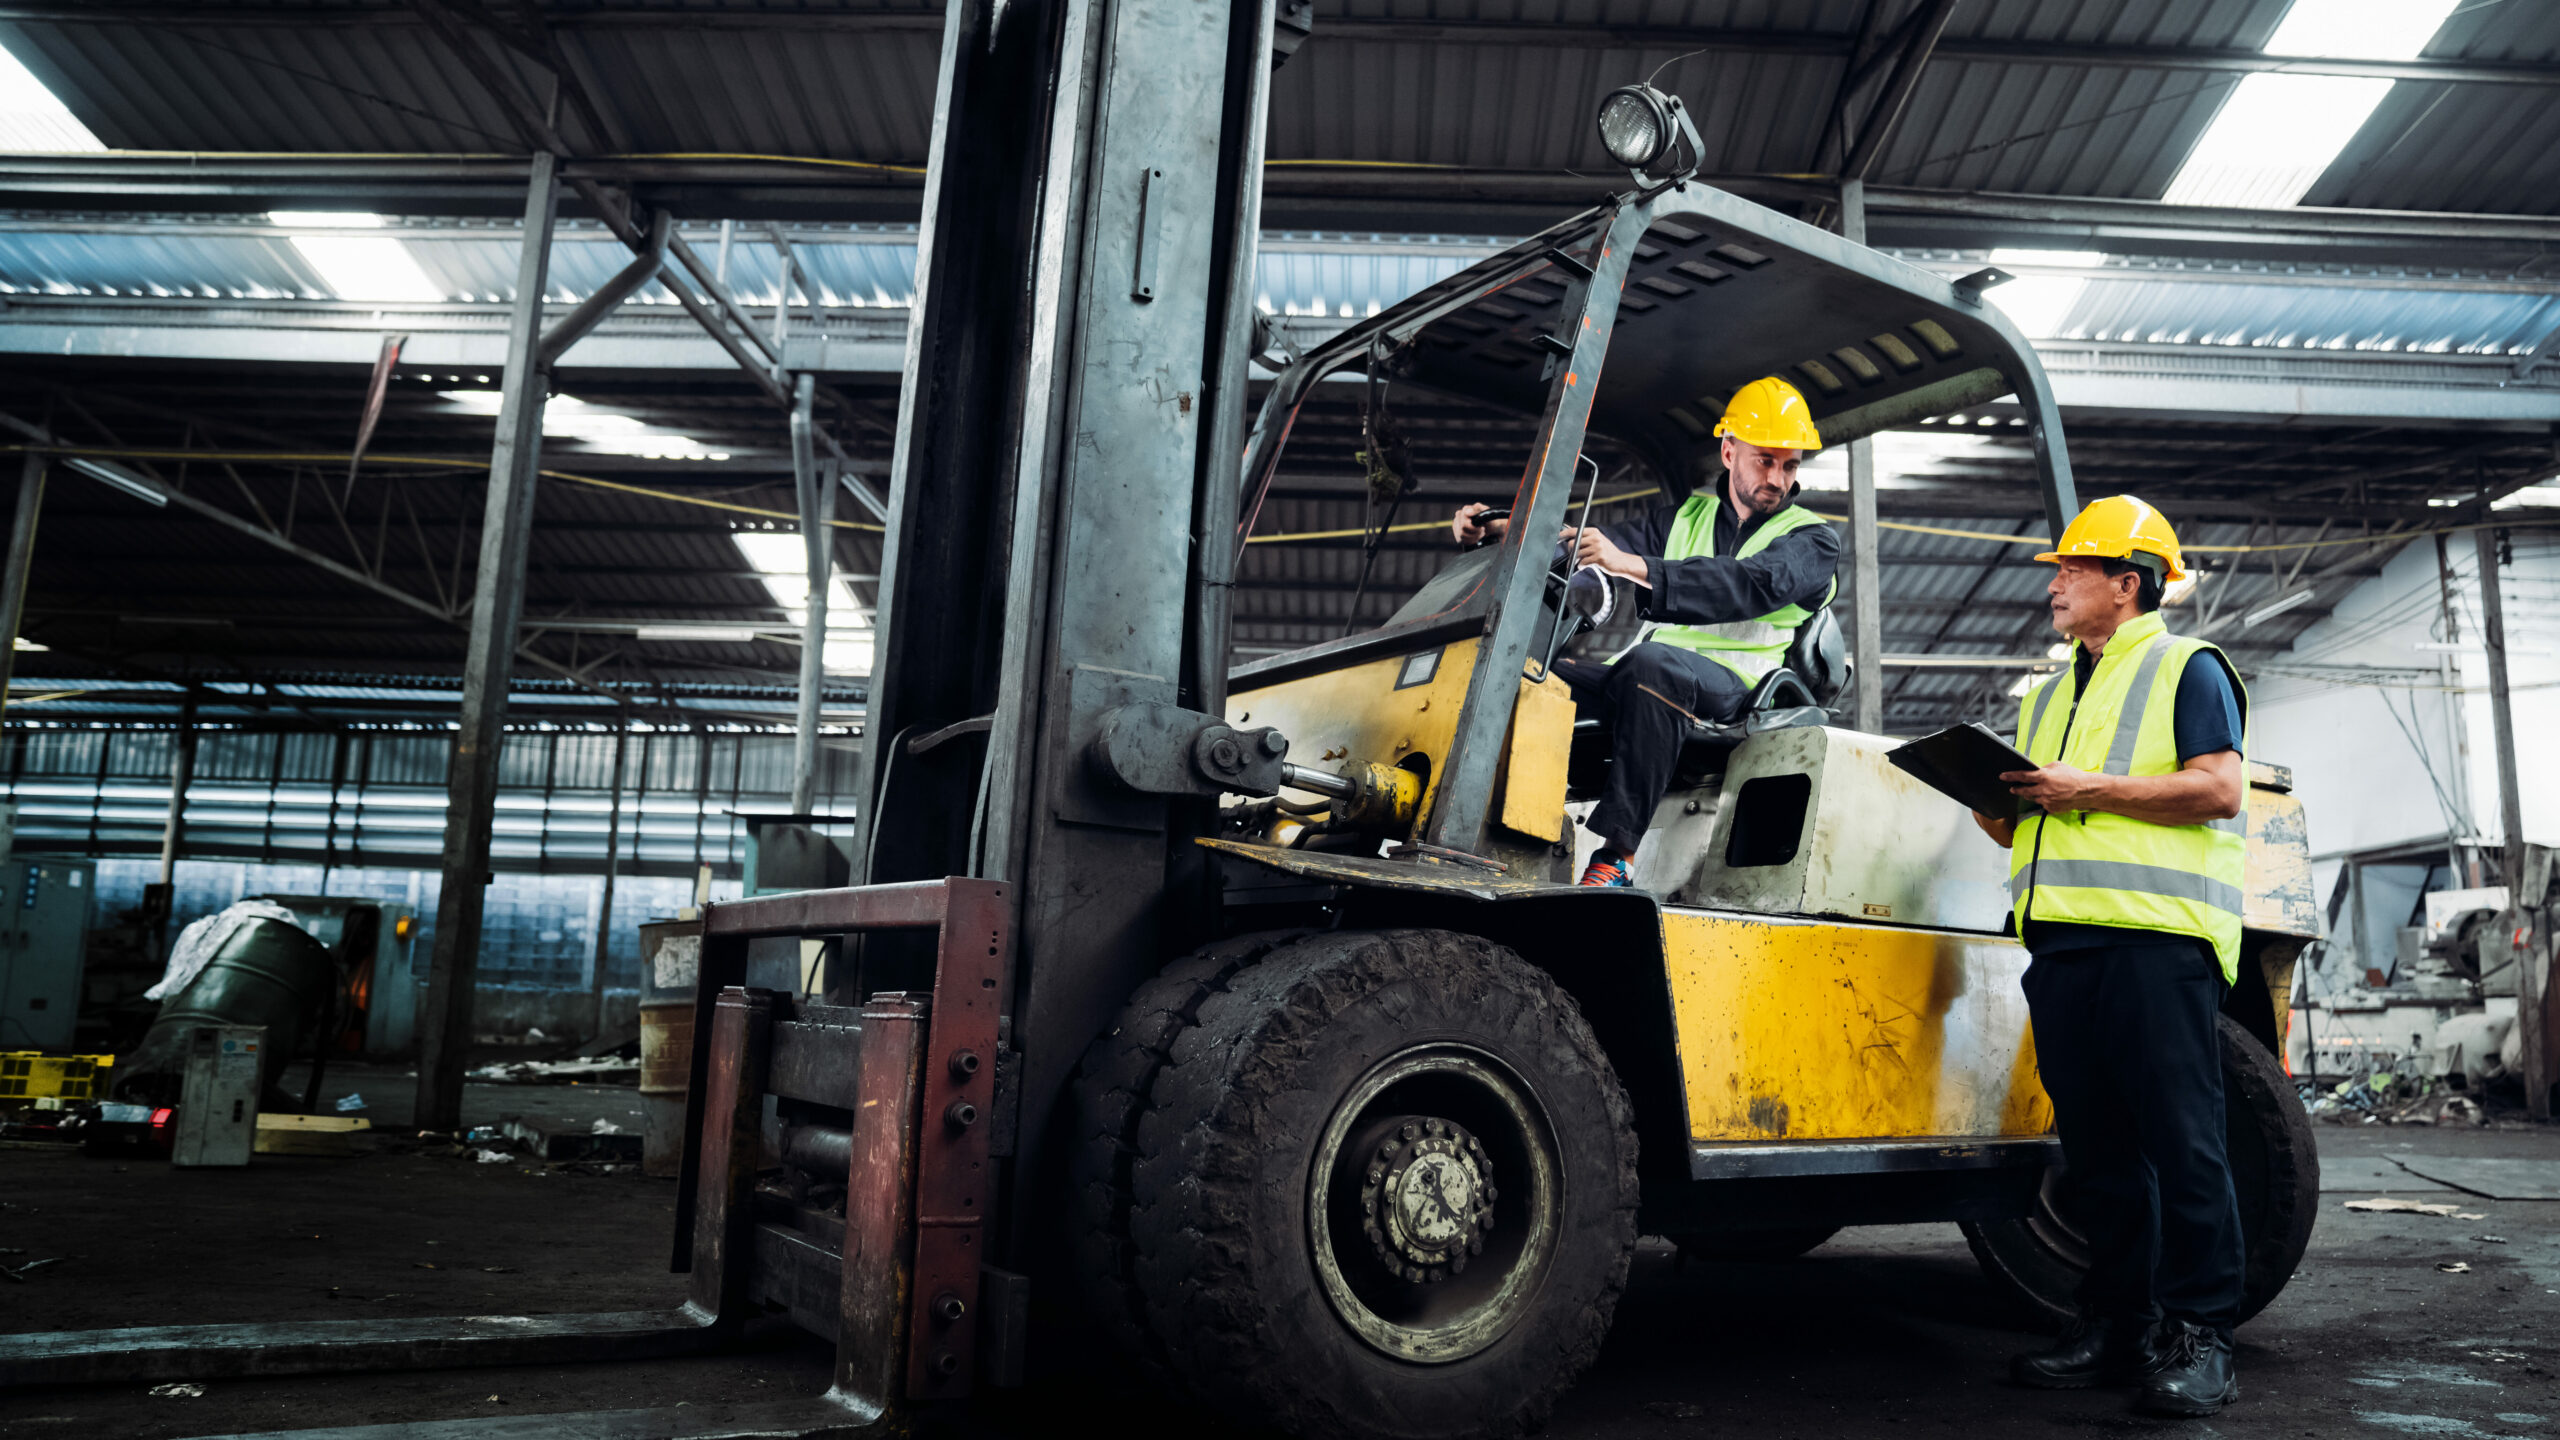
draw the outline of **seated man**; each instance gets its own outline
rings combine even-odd
[[[1635,519],[1584,529],[1576,559],[1646,589],[1639,614],[1652,624],[1644,640],[1607,663],[1561,659],[1556,672],[1570,684],[1582,714],[1599,716],[1612,727],[1613,757],[1603,797],[1586,823],[1604,842],[1581,878],[1581,885],[1628,886],[1632,859],[1671,780],[1691,722],[1728,722],[1742,713],[1752,684],[1782,662],[1795,631],[1835,593],[1839,538],[1823,519],[1794,504],[1800,459],[1822,445],[1803,395],[1782,379],[1767,376],[1740,389],[1716,427],[1724,473],[1720,482],[1680,503],[1657,505]],[[1463,545],[1501,534],[1508,521],[1477,522],[1477,503],[1453,515],[1452,534]]]

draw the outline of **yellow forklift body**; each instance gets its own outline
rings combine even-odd
[[[1428,814],[1449,752],[1478,650],[1478,640],[1465,637],[1428,649],[1291,678],[1231,695],[1226,716],[1235,726],[1275,726],[1291,738],[1291,759],[1312,768],[1342,771],[1365,761],[1414,769],[1424,778],[1419,811]],[[1575,707],[1561,680],[1542,682],[1522,678],[1490,813],[1505,828],[1554,844],[1565,839],[1566,776]]]
[[[1693,1140],[1703,1142],[1960,1137],[2037,1136],[2052,1129],[2052,1109],[2037,1076],[2025,1002],[2017,982],[2029,957],[2008,939],[1888,926],[1666,909],[1662,915],[1665,958]]]

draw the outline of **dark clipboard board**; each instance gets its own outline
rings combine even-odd
[[[1981,723],[1968,721],[1888,750],[1886,757],[1895,766],[1970,809],[1995,818],[2013,818],[2034,809],[1998,778],[2004,772],[2032,770],[2040,767]]]

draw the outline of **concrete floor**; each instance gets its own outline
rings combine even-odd
[[[2127,1414],[2120,1393],[2025,1393],[2002,1382],[2003,1357],[2039,1340],[1980,1275],[1952,1225],[1853,1230],[1799,1260],[1769,1265],[1679,1264],[1657,1241],[1646,1243],[1602,1361],[1560,1408],[1549,1433],[1563,1440],[1597,1437],[2051,1436],[2057,1428],[2246,1437],[2560,1437],[2560,1201],[2497,1201],[2444,1190],[2400,1170],[2393,1158],[2496,1157],[2560,1164],[2560,1130],[2322,1127],[2318,1130],[2333,1185],[2300,1277],[2267,1313],[2241,1331],[2242,1402],[2211,1422],[2159,1422]],[[0,1245],[69,1260],[0,1290],[0,1329],[673,1306],[682,1284],[662,1268],[674,1187],[666,1181],[474,1164],[389,1146],[355,1160],[267,1157],[245,1172],[175,1172],[165,1167],[0,1151]],[[202,1399],[151,1398],[139,1384],[0,1393],[0,1437],[175,1437],[304,1427],[762,1399],[821,1391],[829,1357],[823,1345],[779,1328],[742,1353],[670,1362],[219,1382]],[[987,1416],[986,1434],[1052,1434],[1061,1414],[1145,1416],[1148,1430],[1220,1433],[1222,1426],[1165,1404],[1046,1385]],[[2412,1199],[2459,1201],[2482,1220],[2344,1211],[2343,1202],[2386,1189]],[[588,1086],[540,1092],[544,1107],[609,1115],[630,1092]],[[519,1114],[527,1091],[475,1086],[474,1112],[492,1100]]]

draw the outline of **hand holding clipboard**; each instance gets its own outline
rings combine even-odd
[[[2012,820],[2037,808],[2019,798],[2004,775],[2043,768],[1979,722],[1968,722],[1901,745],[1885,755],[1893,765],[1976,812],[1996,820]]]

